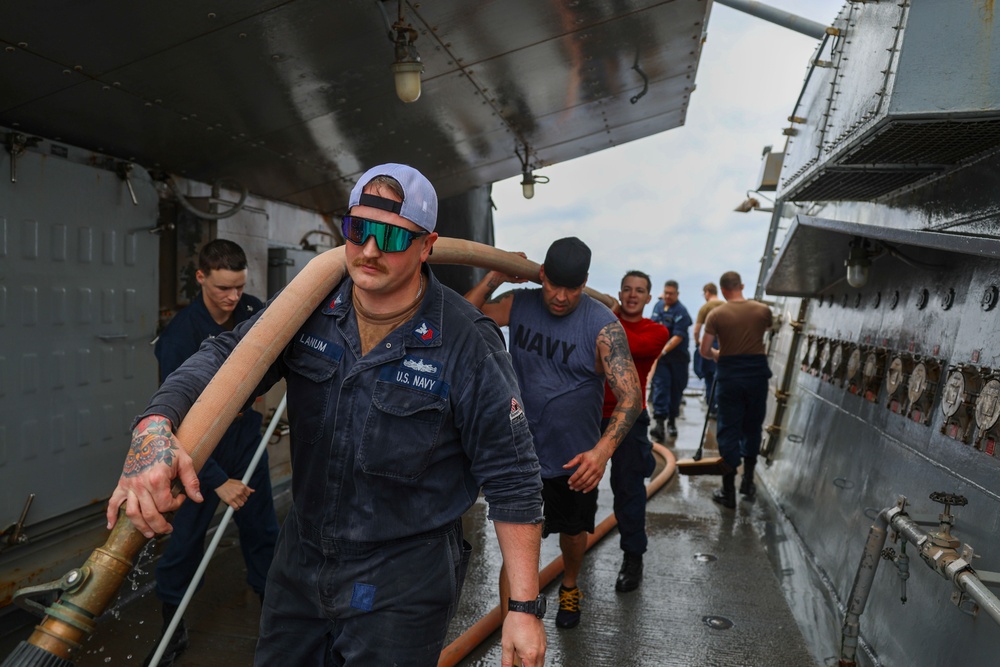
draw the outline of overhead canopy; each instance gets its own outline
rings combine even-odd
[[[419,33],[415,43],[424,67],[422,96],[409,105],[396,98],[391,67],[396,54],[388,33],[400,10],[396,0],[243,0],[147,2],[58,0],[44,3],[0,2],[0,125],[206,182],[232,176],[256,194],[328,213],[343,208],[352,183],[367,167],[386,161],[407,162],[424,171],[445,197],[521,173],[525,151],[532,169],[622,144],[683,125],[697,70],[710,2],[695,0],[546,1],[526,0],[403,2],[403,16]]]
[[[845,261],[848,257],[850,242],[858,238],[880,243],[885,247],[890,247],[917,261],[932,263],[943,255],[970,255],[1000,259],[1000,240],[936,232],[887,228],[870,225],[797,215],[791,225],[781,248],[764,282],[766,292],[771,295],[810,297],[818,295],[836,283],[845,280]]]

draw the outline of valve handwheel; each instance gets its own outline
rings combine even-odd
[[[933,501],[941,503],[946,505],[963,506],[967,505],[968,501],[967,498],[961,495],[942,492],[932,492],[929,497]]]

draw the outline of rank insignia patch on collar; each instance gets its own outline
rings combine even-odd
[[[413,332],[413,336],[419,341],[425,345],[429,345],[436,340],[439,335],[439,332],[432,328],[428,322],[424,319]]]

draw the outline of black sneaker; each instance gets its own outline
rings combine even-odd
[[[672,419],[667,422],[667,434],[672,438],[676,439],[678,436],[678,431],[674,421]]]
[[[556,616],[555,623],[558,628],[568,629],[576,627],[579,624],[581,616],[581,602],[583,595],[578,587],[568,589],[560,585],[559,592],[559,608]]]
[[[180,621],[158,663],[159,667],[172,667],[175,660],[189,647],[189,635],[183,620]],[[146,658],[142,667],[149,667],[153,657],[160,643],[159,639],[156,644]]]
[[[642,578],[643,568],[643,559],[641,554],[632,554],[626,552],[617,578],[615,587],[617,592],[629,592],[638,588]]]

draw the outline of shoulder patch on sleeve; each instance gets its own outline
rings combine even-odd
[[[525,419],[525,416],[523,410],[517,400],[516,397],[512,397],[511,400],[510,421],[513,423]]]

